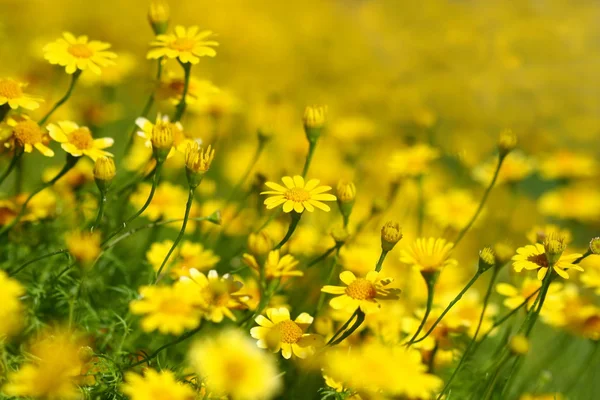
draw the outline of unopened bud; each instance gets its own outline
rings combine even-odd
[[[156,35],[164,34],[167,30],[170,16],[170,10],[168,4],[165,0],[151,0],[148,13],[148,19],[153,30]]]
[[[565,237],[562,235],[552,232],[547,235],[547,236],[543,243],[547,260],[550,265],[554,265],[560,258],[562,254],[566,248]]]
[[[309,141],[312,142],[316,141],[320,136],[326,122],[327,106],[314,105],[312,106],[307,106],[305,110],[303,121],[306,135]]]
[[[493,250],[489,247],[484,247],[479,253],[479,261],[478,268],[480,272],[483,272],[490,268],[494,266],[496,262],[496,258]]]
[[[516,147],[517,143],[517,138],[515,134],[509,129],[508,129],[501,132],[498,142],[498,149],[500,153],[501,157],[505,157],[509,153]]]
[[[383,251],[391,251],[398,241],[399,241],[403,238],[402,230],[399,223],[394,221],[389,221],[381,228],[381,243]]]
[[[252,254],[256,256],[263,255],[267,254],[273,247],[273,242],[269,235],[265,231],[261,231],[257,233],[251,233],[248,237],[247,245],[249,250]]]
[[[109,157],[102,156],[97,159],[95,163],[93,172],[96,184],[101,192],[103,192],[107,190],[116,174],[116,169],[115,164],[113,159]]]
[[[597,238],[593,238],[590,242],[589,248],[592,253],[596,255],[600,255],[600,237],[595,237]]]
[[[331,235],[337,245],[341,245],[347,241],[350,235],[348,231],[342,226],[335,226],[331,231]]]
[[[215,152],[210,145],[205,149],[202,148],[199,143],[195,142],[192,144],[188,144],[185,155],[186,171],[189,185],[194,188],[199,185],[204,175],[209,169],[214,158]]]
[[[163,120],[157,120],[157,121],[153,128],[152,133],[151,142],[155,157],[159,162],[163,162],[167,157],[172,148],[174,140],[173,133],[173,128],[170,122]]]
[[[509,244],[505,242],[499,242],[494,245],[493,250],[495,255],[495,259],[496,265],[501,266],[509,262],[513,256],[515,251],[514,247]]]

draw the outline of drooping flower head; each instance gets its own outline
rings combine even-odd
[[[61,121],[56,124],[49,124],[47,128],[52,139],[60,143],[63,150],[72,155],[78,157],[85,155],[95,161],[100,157],[113,157],[112,153],[106,151],[103,149],[110,147],[114,144],[114,139],[108,137],[96,139],[94,139],[88,127],[79,127],[79,125],[70,121]]]
[[[23,88],[27,86],[26,84],[9,78],[0,78],[0,106],[7,104],[11,109],[15,110],[19,108],[23,108],[29,110],[34,110],[39,108],[39,103],[44,101],[41,97],[33,96],[23,92]]]
[[[64,66],[67,74],[73,74],[78,70],[83,71],[88,69],[97,74],[101,74],[101,67],[109,66],[115,64],[114,60],[117,56],[114,52],[107,51],[111,46],[110,44],[94,40],[89,41],[87,35],[76,37],[69,32],[65,32],[62,37],[54,42],[47,44],[44,48],[44,57],[52,64],[56,64]]]
[[[207,39],[213,35],[212,31],[207,30],[199,32],[199,28],[195,26],[188,28],[179,25],[175,27],[175,33],[157,35],[155,40],[149,44],[153,47],[147,54],[147,59],[157,59],[164,57],[171,59],[177,58],[183,63],[197,64],[203,56],[213,57],[217,55],[214,47],[218,46],[218,42]]]
[[[261,194],[273,195],[265,199],[264,203],[269,210],[283,204],[283,211],[287,213],[294,211],[301,214],[305,209],[310,212],[314,211],[315,207],[327,212],[330,211],[330,207],[322,201],[336,201],[336,196],[325,192],[331,190],[331,186],[319,186],[320,181],[317,179],[312,179],[305,183],[305,180],[301,176],[297,175],[293,177],[286,176],[282,178],[285,187],[273,182],[266,182],[265,185],[273,190],[261,192]]]

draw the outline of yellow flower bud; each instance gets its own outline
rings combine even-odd
[[[479,253],[479,270],[483,272],[484,271],[495,265],[496,259],[494,252],[490,247],[484,247]]]
[[[337,197],[340,202],[344,203],[348,203],[354,201],[356,194],[356,188],[353,182],[343,180],[339,180],[337,187]]]
[[[547,260],[550,265],[554,265],[560,258],[562,254],[566,248],[566,244],[565,237],[562,235],[554,232],[550,232],[545,239],[543,243]]]
[[[516,147],[517,143],[517,138],[515,134],[509,129],[505,129],[507,130],[502,131],[499,138],[498,143],[498,148],[500,153],[503,158],[505,156],[509,153]]]
[[[271,251],[273,247],[273,242],[269,235],[265,231],[261,231],[257,233],[251,233],[248,237],[247,245],[249,250],[252,254],[256,256],[260,255],[264,255]]]
[[[331,234],[337,245],[338,244],[342,244],[346,242],[350,236],[348,231],[342,226],[337,226],[332,229]]]
[[[185,159],[188,182],[192,187],[196,187],[200,183],[203,176],[209,169],[214,158],[215,150],[210,145],[204,150],[199,143],[195,142],[191,144],[188,144],[185,155]]]
[[[596,255],[599,255],[600,253],[600,237],[595,237],[597,238],[593,238],[590,242],[589,248],[592,253]]]
[[[312,106],[307,106],[305,110],[303,121],[306,135],[309,142],[316,142],[320,136],[321,132],[325,125],[326,120],[327,108],[326,106],[321,106],[316,105]]]
[[[105,191],[110,185],[112,181],[116,174],[116,169],[115,164],[113,159],[109,157],[102,156],[97,159],[95,163],[93,172],[96,183],[98,187],[101,191]]]
[[[87,363],[92,360],[93,356],[94,356],[94,352],[92,348],[88,346],[83,346],[79,348],[78,353],[78,357],[81,362],[86,363]]]
[[[173,145],[174,138],[173,135],[173,127],[171,123],[167,121],[157,121],[153,128],[152,133],[151,141],[154,153],[157,160],[162,162],[166,159]]]
[[[167,29],[170,16],[170,10],[168,4],[165,0],[151,0],[148,13],[148,19],[152,27],[155,34],[157,35],[165,33]]]
[[[381,228],[381,239],[382,249],[385,251],[389,251],[393,249],[397,242],[401,240],[403,236],[401,227],[398,222],[393,221],[389,221]]]
[[[524,355],[528,353],[530,348],[530,344],[528,338],[523,335],[519,334],[512,337],[509,342],[509,348],[513,354],[520,355]]]

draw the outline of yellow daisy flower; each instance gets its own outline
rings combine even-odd
[[[108,137],[96,139],[94,139],[88,127],[79,127],[76,123],[69,121],[61,121],[56,124],[49,124],[47,127],[51,138],[60,143],[63,150],[72,155],[78,157],[85,155],[89,157],[94,161],[103,156],[112,157],[112,153],[102,150],[109,147],[114,144],[114,139]]]
[[[365,278],[357,278],[351,271],[343,271],[339,276],[341,281],[347,286],[334,286],[326,285],[320,291],[331,294],[340,295],[331,299],[329,305],[336,310],[343,310],[351,312],[360,307],[363,312],[368,313],[377,311],[382,305],[376,300],[394,300],[399,298],[400,289],[390,288],[384,288],[392,282],[393,278],[381,278],[376,270],[368,272]]]
[[[264,265],[264,272],[266,279],[282,278],[296,276],[302,276],[305,274],[301,271],[295,269],[299,263],[291,254],[287,254],[280,258],[280,250],[273,250],[275,251],[270,251]],[[243,262],[257,272],[261,270],[256,259],[253,255],[245,253],[243,256]]]
[[[97,258],[101,251],[101,247],[102,237],[98,231],[92,233],[85,231],[73,231],[65,234],[65,241],[70,254],[79,262],[83,264],[88,264],[92,262]]]
[[[163,76],[156,90],[157,98],[161,100],[167,101],[175,105],[181,101],[185,84],[184,76],[175,74],[171,71],[167,71]],[[186,105],[193,106],[197,104],[200,106],[207,103],[210,96],[220,92],[220,89],[211,82],[207,80],[201,80],[191,75],[186,96]]]
[[[415,146],[396,151],[392,156],[389,165],[390,169],[395,176],[400,177],[414,177],[422,174],[428,170],[430,164],[435,160],[440,157],[440,151],[425,144],[417,144]]]
[[[5,147],[11,147],[12,144],[23,148],[26,153],[31,153],[34,147],[45,156],[50,157],[54,156],[54,151],[47,147],[49,140],[47,133],[38,124],[27,117],[21,115],[20,117],[10,118],[5,122],[11,135],[10,139],[5,142]]]
[[[433,272],[438,271],[448,266],[457,264],[456,260],[449,258],[454,244],[441,238],[418,238],[409,246],[401,251],[400,260],[404,263],[414,266],[423,272]]]
[[[283,204],[283,211],[288,213],[293,210],[298,213],[302,213],[305,209],[310,212],[313,212],[315,207],[327,212],[330,211],[330,207],[321,201],[337,201],[335,196],[324,192],[331,190],[331,186],[318,186],[320,181],[317,179],[312,179],[305,183],[302,176],[297,175],[293,177],[286,176],[282,178],[285,187],[273,182],[266,182],[265,185],[274,190],[261,192],[263,194],[274,195],[265,199],[264,203],[269,210]]]
[[[0,106],[7,104],[10,108],[14,110],[20,107],[30,110],[34,110],[39,108],[39,103],[44,101],[41,97],[33,96],[23,92],[23,88],[27,86],[26,84],[9,78],[0,78]]]
[[[216,271],[212,270],[205,275],[192,267],[189,271],[189,277],[185,276],[180,278],[180,282],[193,282],[197,285],[193,285],[196,289],[196,295],[200,300],[203,313],[205,318],[213,322],[218,323],[222,321],[225,316],[236,322],[236,318],[231,310],[245,308],[243,301],[247,297],[239,292],[242,287],[242,283],[234,279],[231,275],[227,274],[220,277]]]
[[[257,316],[255,320],[259,326],[251,329],[250,333],[253,338],[257,339],[257,346],[264,349],[271,349],[276,353],[281,350],[282,356],[287,359],[291,358],[292,354],[302,359],[306,358],[315,353],[315,345],[321,341],[320,336],[313,334],[306,334],[305,331],[313,322],[313,317],[306,313],[301,313],[296,319],[292,321],[288,309],[282,307],[280,308],[270,308],[266,310],[266,317],[262,315]]]
[[[170,370],[163,370],[159,372],[153,369],[147,368],[144,372],[143,376],[133,372],[127,372],[125,375],[125,382],[120,390],[132,400],[190,400],[195,398],[195,393],[191,387],[177,381],[175,375]]]
[[[185,136],[182,124],[179,122],[172,123],[169,119],[168,115],[161,115],[160,112],[157,116],[155,123],[153,123],[146,118],[140,117],[136,119],[136,124],[141,130],[137,132],[137,135],[144,139],[146,147],[152,148],[152,142],[153,132],[158,129],[162,129],[166,126],[170,127],[173,135],[173,147],[169,153],[168,158],[174,155],[174,149],[184,154],[185,154],[188,145],[195,141],[199,144],[202,144],[202,139],[197,139],[193,140],[188,138]]]
[[[202,312],[201,308],[202,300],[198,295],[197,287],[186,282],[177,282],[171,286],[144,286],[139,289],[141,299],[130,302],[130,309],[133,314],[144,315],[141,324],[142,329],[146,332],[150,332],[157,330],[163,334],[170,334],[179,335],[186,329],[195,329],[200,323]]]
[[[43,50],[45,58],[52,64],[56,64],[64,66],[67,74],[72,74],[79,70],[83,71],[88,69],[97,74],[101,74],[101,67],[103,67],[115,64],[116,63],[112,60],[118,56],[114,53],[106,50],[110,48],[110,44],[94,40],[89,41],[87,35],[76,37],[68,32],[64,32],[62,38],[46,45]]]
[[[467,225],[478,208],[479,201],[475,200],[470,192],[465,190],[458,190],[454,189],[447,192],[438,194],[428,201],[426,210],[428,215],[439,225],[443,228],[449,227],[457,231],[461,229]]]
[[[177,278],[184,276],[189,276],[189,270],[193,268],[200,271],[208,270],[215,266],[220,260],[219,256],[215,255],[213,251],[209,249],[205,249],[203,245],[199,243],[194,243],[190,241],[183,241],[179,247],[179,253],[177,257],[173,257],[172,265],[170,271],[172,277]],[[166,240],[159,243],[153,243],[146,254],[146,258],[150,263],[155,271],[158,271],[163,261],[173,244],[172,240]]]
[[[516,272],[520,272],[524,269],[529,270],[537,270],[537,276],[539,280],[543,279],[548,271],[549,265],[546,255],[544,246],[539,243],[532,245],[527,245],[517,249],[517,254],[512,257],[513,265]],[[558,275],[565,279],[570,278],[566,270],[571,269],[582,271],[584,270],[578,265],[572,263],[583,255],[576,253],[566,255],[562,254],[559,260],[554,264],[553,269]]]
[[[216,56],[216,51],[212,47],[218,46],[218,42],[206,39],[213,35],[212,31],[207,30],[199,32],[198,26],[193,26],[187,29],[179,25],[175,27],[175,34],[162,34],[157,36],[150,44],[154,48],[149,51],[147,55],[147,59],[159,59],[163,57],[171,59],[178,58],[180,62],[185,63],[197,64],[200,60],[200,57],[207,56],[212,57]]]

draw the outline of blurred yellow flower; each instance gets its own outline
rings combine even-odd
[[[101,243],[102,239],[100,234],[97,232],[92,233],[80,231],[73,231],[65,234],[65,241],[70,254],[79,262],[83,264],[88,264],[92,262],[97,258],[101,251]]]
[[[400,261],[417,268],[423,272],[433,272],[438,271],[448,266],[456,265],[458,261],[449,258],[454,244],[441,238],[418,238],[410,245],[401,251],[400,257]]]
[[[10,141],[16,146],[22,147],[26,153],[31,153],[34,147],[35,148],[46,157],[50,157],[54,156],[54,151],[47,147],[48,142],[49,142],[47,133],[35,122],[26,117],[19,117],[13,118],[11,117],[7,119],[6,124],[12,135],[12,140],[5,142],[5,147],[10,147]]]
[[[457,231],[465,227],[474,215],[480,203],[475,200],[470,192],[466,190],[453,189],[446,192],[433,196],[427,203],[426,209],[427,213],[440,227],[444,228],[449,227]],[[481,214],[480,215],[479,220],[481,220]]]
[[[156,90],[158,100],[166,100],[173,104],[178,104],[181,100],[185,83],[184,77],[175,74],[169,70],[160,81]],[[186,103],[190,106],[200,105],[207,102],[210,96],[220,92],[219,88],[209,81],[191,76],[189,82],[186,97]]]
[[[299,263],[290,253],[280,257],[280,250],[274,250],[274,251],[270,251],[264,264],[264,274],[266,279],[283,278],[297,276],[303,276],[303,272],[296,269]],[[260,267],[256,259],[253,255],[245,253],[243,256],[243,262],[257,272],[260,272]]]
[[[143,376],[133,372],[127,372],[125,375],[125,381],[120,390],[132,400],[191,400],[195,398],[195,393],[192,387],[177,381],[175,375],[171,371],[164,369],[159,372],[153,369],[147,368],[144,372]]]
[[[34,110],[39,108],[39,103],[45,101],[40,97],[30,95],[23,92],[23,88],[27,86],[26,84],[9,78],[0,78],[0,106],[7,104],[11,109],[15,110],[20,107],[29,110]]]
[[[506,297],[503,302],[504,306],[510,309],[515,309],[525,302],[525,300],[529,298],[527,301],[526,308],[528,310],[532,307],[539,295],[533,295],[537,290],[541,288],[541,281],[527,277],[520,283],[520,289],[507,283],[498,283],[495,287],[497,293]],[[563,290],[563,283],[552,282],[549,287],[542,311],[542,316],[548,310],[556,307],[556,302],[560,300],[557,295]]]
[[[537,244],[524,246],[517,249],[517,254],[512,259],[514,268],[516,272],[520,272],[524,269],[529,270],[537,270],[537,276],[540,281],[544,278],[549,268],[549,264],[544,246],[539,243],[535,243]],[[565,279],[569,278],[567,270],[571,269],[580,271],[584,270],[578,265],[572,263],[577,259],[583,255],[576,253],[565,255],[564,253],[557,262],[552,266],[554,271],[560,276]]]
[[[571,243],[572,239],[572,234],[568,229],[559,227],[558,225],[551,224],[547,224],[543,226],[534,226],[526,235],[527,239],[533,244],[538,243],[543,243],[546,238],[552,234],[556,235],[557,234],[564,238],[564,242],[567,244]]]
[[[392,173],[396,178],[409,177],[416,177],[426,172],[432,162],[440,157],[440,151],[425,144],[418,144],[411,147],[395,151],[392,155],[389,163],[389,167]]]
[[[599,165],[595,158],[591,155],[573,152],[566,149],[562,149],[547,155],[542,158],[539,164],[539,168],[542,178],[547,180],[569,178],[587,178],[597,176]]]
[[[183,217],[184,207],[178,200],[187,196],[187,192],[180,186],[165,182],[158,185],[153,199],[151,203],[142,215],[151,220],[156,220],[161,217],[170,218],[179,218]],[[131,195],[130,201],[136,208],[140,208],[146,202],[152,186],[148,183],[144,183],[139,186],[137,191]]]
[[[305,180],[301,176],[297,175],[293,177],[285,176],[281,179],[285,185],[285,187],[273,182],[266,182],[265,185],[274,190],[261,192],[261,194],[273,195],[263,200],[268,210],[283,204],[283,211],[287,213],[294,211],[301,214],[305,209],[310,212],[313,212],[315,207],[327,212],[330,211],[330,207],[321,201],[336,201],[336,196],[324,192],[331,190],[331,186],[319,186],[320,181],[317,179],[312,179],[305,183]]]
[[[270,308],[266,310],[266,316],[260,315],[255,318],[256,323],[260,326],[251,328],[250,335],[257,340],[257,346],[264,349],[269,349],[276,353],[281,350],[282,356],[287,359],[291,358],[292,354],[302,359],[306,358],[315,353],[315,345],[319,344],[322,340],[318,335],[304,333],[313,321],[313,317],[306,313],[301,313],[295,320],[291,320],[289,309],[282,308]]]
[[[542,214],[563,219],[574,219],[583,222],[596,222],[600,217],[600,190],[590,185],[581,185],[579,186],[568,186],[555,190],[546,192],[538,199],[538,206],[539,210]]]
[[[0,304],[3,304],[0,308],[0,321],[3,321],[0,325],[0,340],[4,340],[6,336],[11,336],[17,333],[21,328],[23,321],[23,307],[19,297],[25,294],[25,289],[18,281],[9,277],[4,271],[0,270]]]
[[[200,57],[207,56],[212,57],[216,56],[216,51],[212,48],[219,45],[216,41],[206,39],[213,35],[212,31],[207,30],[199,32],[198,26],[192,26],[188,28],[179,25],[175,27],[175,34],[165,34],[157,35],[155,40],[150,43],[153,48],[147,53],[147,58],[152,59],[158,59],[164,57],[171,59],[177,58],[180,62],[185,63],[197,64],[200,60]]]
[[[515,151],[509,154],[505,157],[497,179],[497,184],[508,183],[516,183],[526,178],[533,173],[535,163],[521,152]],[[484,185],[488,185],[491,181],[497,165],[497,159],[492,159],[477,167],[473,171],[473,178]]]
[[[102,150],[109,147],[114,144],[114,139],[108,137],[96,139],[94,139],[88,127],[82,127],[71,121],[61,121],[56,124],[49,124],[47,128],[52,139],[60,143],[62,148],[68,153],[76,157],[85,155],[96,161],[100,156],[113,157],[112,153]]]
[[[189,271],[193,268],[200,271],[205,271],[210,269],[216,265],[220,259],[211,249],[205,249],[201,243],[195,243],[186,240],[180,244],[178,253],[174,254],[170,262],[170,273],[173,278],[178,278],[184,276],[189,276]],[[167,240],[160,242],[156,242],[152,244],[146,254],[146,258],[156,272],[158,271],[163,261],[173,244],[173,240]]]
[[[115,64],[114,60],[117,56],[114,52],[107,51],[111,46],[110,44],[94,40],[89,41],[87,35],[76,37],[72,34],[68,32],[64,32],[63,37],[51,43],[47,44],[44,48],[44,57],[52,64],[57,64],[65,67],[67,74],[72,74],[79,70],[83,71],[88,69],[97,74],[101,74],[101,67],[109,66]]]
[[[391,278],[381,278],[379,273],[375,271],[368,272],[365,278],[357,278],[351,271],[343,271],[339,276],[340,280],[347,286],[336,286],[326,285],[321,290],[322,292],[337,295],[337,297],[332,298],[329,303],[332,308],[336,310],[343,310],[351,312],[359,308],[366,313],[370,313],[378,311],[381,305],[377,300],[397,300],[399,297],[400,289],[390,288],[385,288],[394,280]]]

